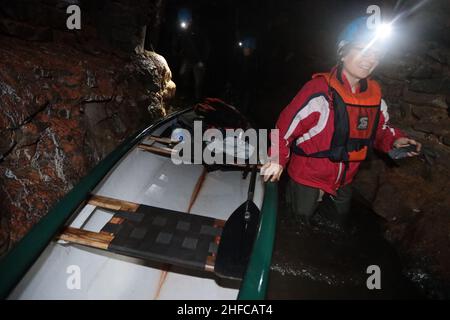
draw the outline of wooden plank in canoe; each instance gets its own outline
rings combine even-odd
[[[157,142],[162,143],[160,144],[173,145],[179,143],[179,141],[175,141],[170,139],[171,138],[160,137],[152,135],[150,135],[149,138],[154,141]]]
[[[109,246],[112,240],[114,239],[114,235],[110,233],[102,232],[98,233],[80,229],[68,227],[63,230],[63,232],[59,235],[59,239],[64,240],[70,242],[106,250]]]
[[[143,150],[155,153],[166,156],[170,156],[175,153],[173,149],[165,147],[158,147],[142,143],[138,145],[138,149],[139,148]]]
[[[174,149],[165,147],[160,147],[141,143],[138,146],[139,149],[146,151],[169,157],[176,154],[176,152]],[[217,164],[217,166],[230,167],[234,167],[244,169],[249,169],[249,165],[247,164],[233,163],[225,163],[221,164]],[[261,164],[257,164],[257,169],[260,170],[262,166]]]
[[[99,233],[68,227],[59,235],[59,239],[124,255],[162,263],[211,272],[214,272],[215,261],[222,231],[225,221],[203,216],[154,207],[116,199],[93,195],[87,203],[103,208],[109,209],[115,212],[113,216]]]
[[[136,212],[139,206],[139,204],[127,201],[96,195],[92,195],[88,202],[90,204],[99,207],[112,210],[118,211],[120,210],[130,212]]]

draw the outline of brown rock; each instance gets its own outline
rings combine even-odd
[[[443,136],[442,139],[443,144],[448,145],[446,146],[450,146],[450,134],[447,134]]]
[[[448,114],[447,110],[441,109],[434,109],[431,111],[429,107],[425,106],[421,106],[411,105],[411,112],[413,116],[420,120],[425,120],[429,122],[437,122],[442,121],[448,119]]]
[[[0,32],[22,39],[26,40],[41,41],[51,41],[53,37],[52,30],[47,27],[40,27],[21,22],[3,18],[0,21]]]
[[[23,125],[20,129],[16,130],[16,136],[17,144],[16,146],[17,148],[33,144],[37,142],[40,137],[41,132],[40,131],[36,124],[30,123]]]
[[[14,136],[14,132],[9,130],[4,130],[4,131],[0,133],[0,135],[2,138],[0,140],[0,156],[1,158],[12,149],[15,143]]]
[[[437,136],[442,136],[449,132],[450,132],[450,121],[448,120],[444,122],[435,123],[427,122],[419,122],[414,124],[413,127],[415,130],[426,133],[433,134]]]
[[[430,79],[412,80],[408,88],[412,91],[426,93],[437,93],[440,91],[443,82],[442,79],[436,78],[438,79]]]
[[[395,83],[397,84],[383,85],[382,88],[383,96],[389,98],[396,98],[400,97],[403,93],[404,84],[402,83]]]
[[[447,64],[447,57],[446,52],[437,47],[438,48],[435,48],[428,50],[427,55],[433,59],[441,64]]]
[[[444,109],[448,109],[446,101],[446,97],[443,95],[433,94],[419,93],[415,92],[405,89],[403,94],[403,98],[406,102],[417,105],[421,105]]]
[[[10,247],[24,235],[30,227],[46,214],[50,207],[68,191],[100,160],[110,152],[124,139],[139,128],[164,114],[162,99],[154,99],[155,96],[163,96],[171,75],[168,67],[156,68],[154,59],[143,54],[125,58],[106,52],[86,52],[64,44],[28,42],[8,37],[0,36],[0,113],[0,131],[2,135],[0,151],[3,158],[0,162],[0,227],[9,229],[0,229],[0,248]]]
[[[447,103],[450,99],[449,100],[450,94],[450,78],[445,78],[447,79],[444,79],[442,86],[443,93],[447,95]]]
[[[447,194],[450,189],[450,171],[447,166],[450,159],[450,152],[445,152],[441,149],[445,148],[438,144],[427,144],[426,148],[432,148],[438,155],[440,161],[433,166],[429,166],[419,158],[413,158],[408,161],[403,161],[399,167],[391,168],[386,166],[362,167],[353,184],[358,190],[361,183],[379,182],[378,190],[372,202],[374,211],[385,219],[385,236],[397,249],[405,263],[404,267],[409,277],[414,278],[419,268],[423,278],[420,281],[420,286],[426,288],[426,293],[430,296],[448,297],[450,292],[447,284],[450,283],[450,250],[446,250],[450,245],[450,239],[448,229],[450,222],[450,199]]]
[[[425,64],[420,64],[413,72],[411,75],[411,78],[418,79],[427,79],[431,78],[433,74],[433,70],[429,65]]]

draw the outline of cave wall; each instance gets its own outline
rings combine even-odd
[[[1,2],[0,11],[0,255],[9,249],[63,196],[94,166],[129,135],[165,114],[164,102],[174,90],[170,71],[164,58],[155,53],[144,50],[145,36],[161,22],[162,1],[97,1],[20,0]],[[82,15],[82,30],[67,30],[65,9],[70,2],[80,4]]]
[[[450,3],[446,1],[435,1],[429,3],[398,27],[392,48],[376,72],[376,76],[382,86],[383,94],[388,104],[391,123],[422,143],[426,152],[425,156],[402,160],[394,163],[388,159],[375,158],[365,163],[355,182],[356,189],[372,204],[375,211],[384,221],[386,238],[396,246],[405,263],[405,273],[427,293],[430,298],[450,298],[450,239],[449,235],[450,217],[450,119],[449,115],[450,89]]]
[[[50,41],[61,42],[86,49],[87,44],[91,44],[95,46],[104,45],[126,52],[143,51],[146,39],[156,39],[163,19],[165,0],[97,0],[93,1],[87,0],[4,0],[0,6],[0,33],[32,41]],[[70,14],[66,13],[66,8],[73,3],[81,8],[81,30],[67,30],[66,21]]]

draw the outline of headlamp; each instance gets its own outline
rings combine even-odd
[[[383,23],[379,25],[376,30],[376,37],[380,39],[385,39],[389,37],[391,35],[392,31],[392,27],[391,23]]]
[[[187,29],[188,27],[188,23],[185,21],[181,21],[180,23],[180,27],[183,29]]]
[[[190,9],[186,8],[180,8],[178,12],[178,17],[179,27],[184,30],[187,30],[190,26],[192,22],[192,14]]]
[[[365,47],[362,51],[362,54],[366,54],[370,49],[372,51],[376,51],[385,52],[387,44],[386,41],[391,35],[392,31],[392,22],[390,23],[383,23],[377,26],[375,30],[375,33],[373,38]],[[384,53],[379,53],[380,57],[384,55]],[[375,48],[377,49],[373,50],[373,47],[377,47]]]

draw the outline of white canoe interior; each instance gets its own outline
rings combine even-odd
[[[185,272],[173,271],[173,268],[160,268],[146,261],[61,241],[52,241],[11,293],[8,299],[237,299],[238,290],[219,286],[212,274],[191,275]],[[168,158],[133,147],[119,162],[95,189],[93,194],[174,210],[227,220],[233,211],[246,200],[250,176],[243,180],[241,171],[215,171],[207,173],[193,204],[190,204],[194,189],[204,170],[203,165],[176,165]],[[109,211],[87,204],[71,219],[70,226],[98,233],[111,218],[113,214]],[[264,193],[263,183],[258,174],[255,190],[254,203],[261,209]],[[155,129],[151,134],[158,135],[172,123],[168,122]],[[80,288],[73,288],[74,275],[79,271]],[[145,138],[142,142],[149,143],[149,139]]]

